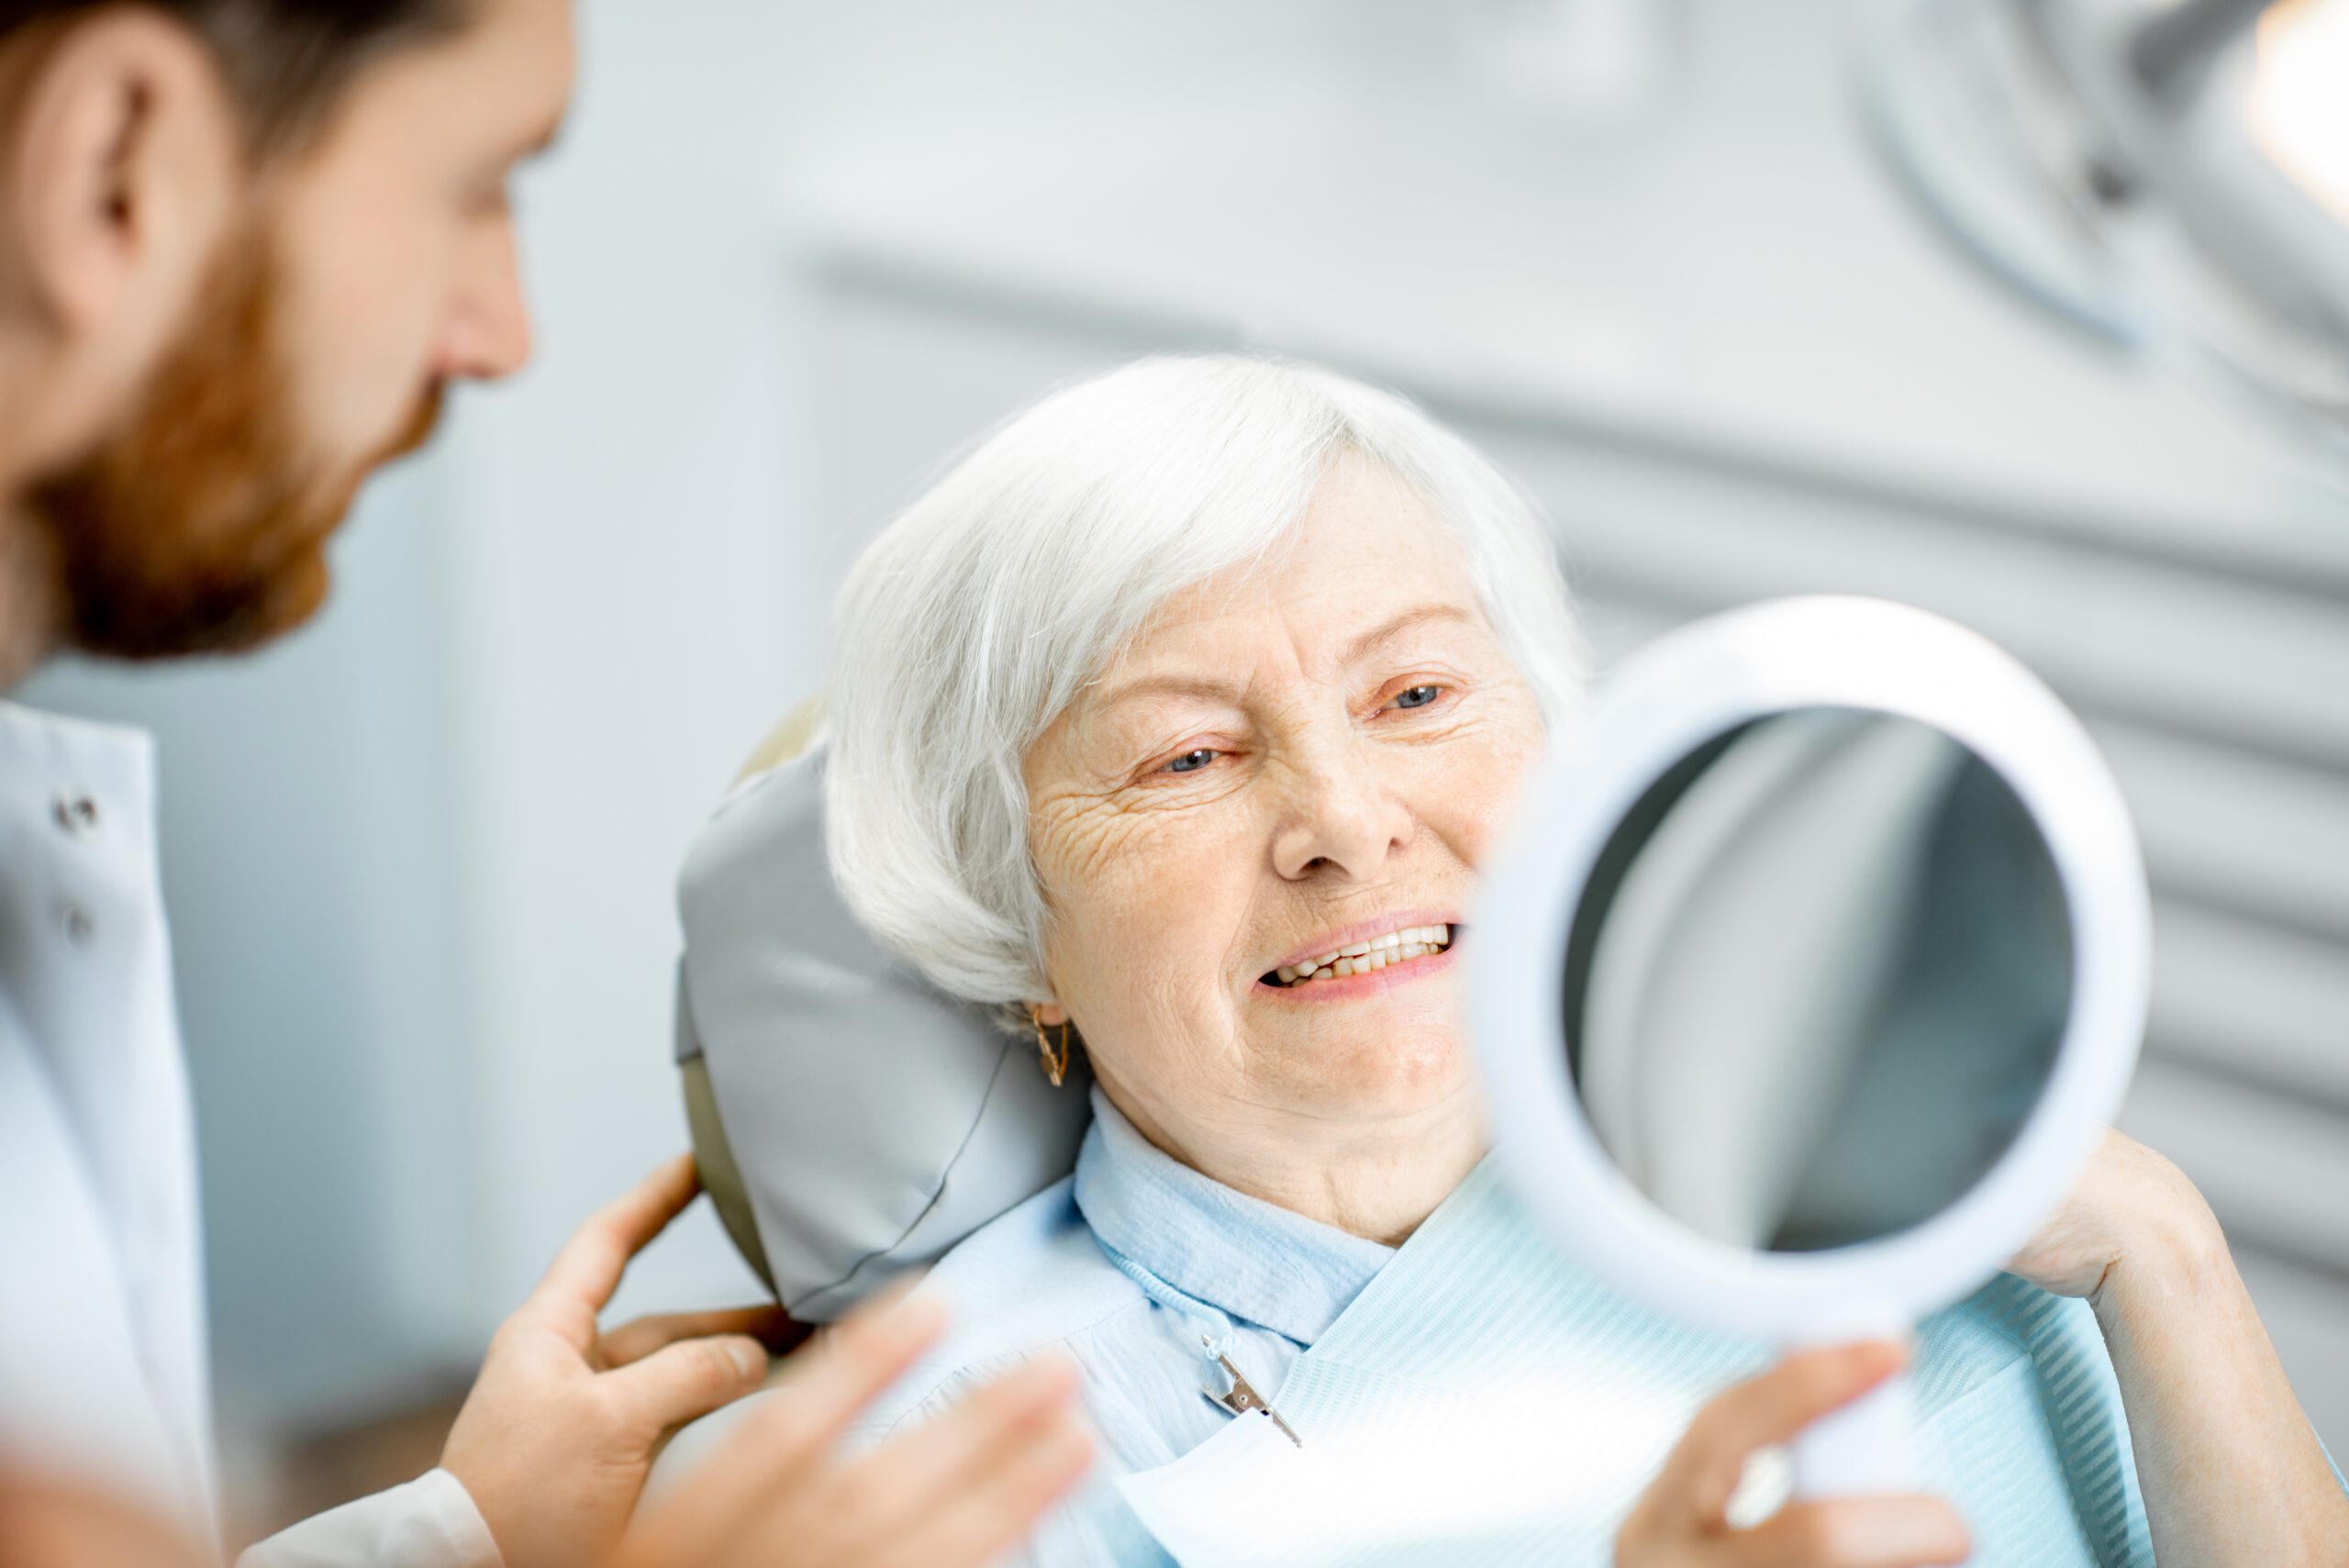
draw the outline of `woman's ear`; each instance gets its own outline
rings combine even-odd
[[[16,252],[11,268],[37,317],[69,343],[111,339],[107,360],[142,359],[173,330],[224,236],[244,180],[242,143],[234,106],[207,48],[190,29],[152,8],[126,6],[68,23],[18,67],[27,72],[21,108],[8,137],[0,225]]]
[[[1030,1016],[1037,1023],[1045,1028],[1058,1028],[1069,1021],[1069,1015],[1064,1007],[1052,1001],[1030,1004]]]

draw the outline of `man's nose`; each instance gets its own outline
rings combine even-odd
[[[1272,846],[1276,872],[1283,877],[1297,881],[1322,873],[1354,881],[1374,881],[1385,869],[1390,857],[1409,843],[1415,817],[1379,768],[1375,749],[1358,745],[1330,748],[1297,768],[1295,791]]]
[[[531,328],[513,229],[508,223],[478,239],[461,267],[434,354],[434,372],[440,379],[497,380],[519,371],[529,361],[532,350]]]

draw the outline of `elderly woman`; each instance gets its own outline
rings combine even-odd
[[[1038,1563],[1165,1562],[1118,1481],[1172,1464],[1257,1402],[1279,1409],[1284,1381],[1486,1152],[1457,1017],[1461,925],[1512,793],[1577,695],[1584,662],[1550,543],[1523,498],[1468,447],[1398,399],[1323,373],[1246,358],[1151,360],[1053,395],[995,436],[887,529],[860,561],[841,601],[828,799],[836,880],[871,931],[952,994],[1002,1006],[1057,1082],[1074,1051],[1091,1066],[1096,1119],[1074,1176],[968,1238],[930,1275],[959,1329],[874,1415],[876,1430],[919,1420],[1006,1362],[1052,1351],[1074,1358],[1105,1455],[1097,1473],[1030,1546]],[[2012,1267],[2042,1290],[2091,1301],[2124,1402],[2152,1540],[2163,1562],[2339,1562],[2349,1555],[2349,1507],[2284,1379],[2206,1207],[2172,1165],[2114,1135],[2066,1208]],[[1931,1496],[1810,1502],[1735,1527],[1730,1500],[1746,1459],[1888,1373],[1899,1350],[1865,1346],[1797,1357],[1712,1400],[1664,1465],[1599,1504],[1621,1563],[1958,1562],[1969,1544],[1955,1513]]]

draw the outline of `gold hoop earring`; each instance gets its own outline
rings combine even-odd
[[[1031,1009],[1031,1021],[1036,1032],[1041,1064],[1052,1087],[1062,1088],[1070,1062],[1069,1024],[1065,1019],[1059,1027],[1058,1052],[1047,1040],[1040,1009]]]

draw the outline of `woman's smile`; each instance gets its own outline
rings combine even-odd
[[[1399,981],[1403,970],[1416,965],[1425,972],[1428,960],[1444,955],[1462,928],[1448,917],[1410,910],[1325,933],[1261,976],[1258,984],[1282,991],[1316,988],[1333,1000],[1340,993],[1332,989],[1338,981],[1373,976],[1394,969]],[[1345,987],[1345,995],[1369,995],[1369,988]]]
[[[1397,956],[1364,955],[1368,968],[1338,974],[1334,970],[1352,962],[1341,955],[1330,971],[1317,968],[1313,976],[1282,984],[1275,973],[1259,981],[1255,990],[1267,1000],[1286,1005],[1308,1006],[1335,1004],[1380,996],[1413,981],[1453,973],[1457,962],[1446,945],[1405,944]]]

